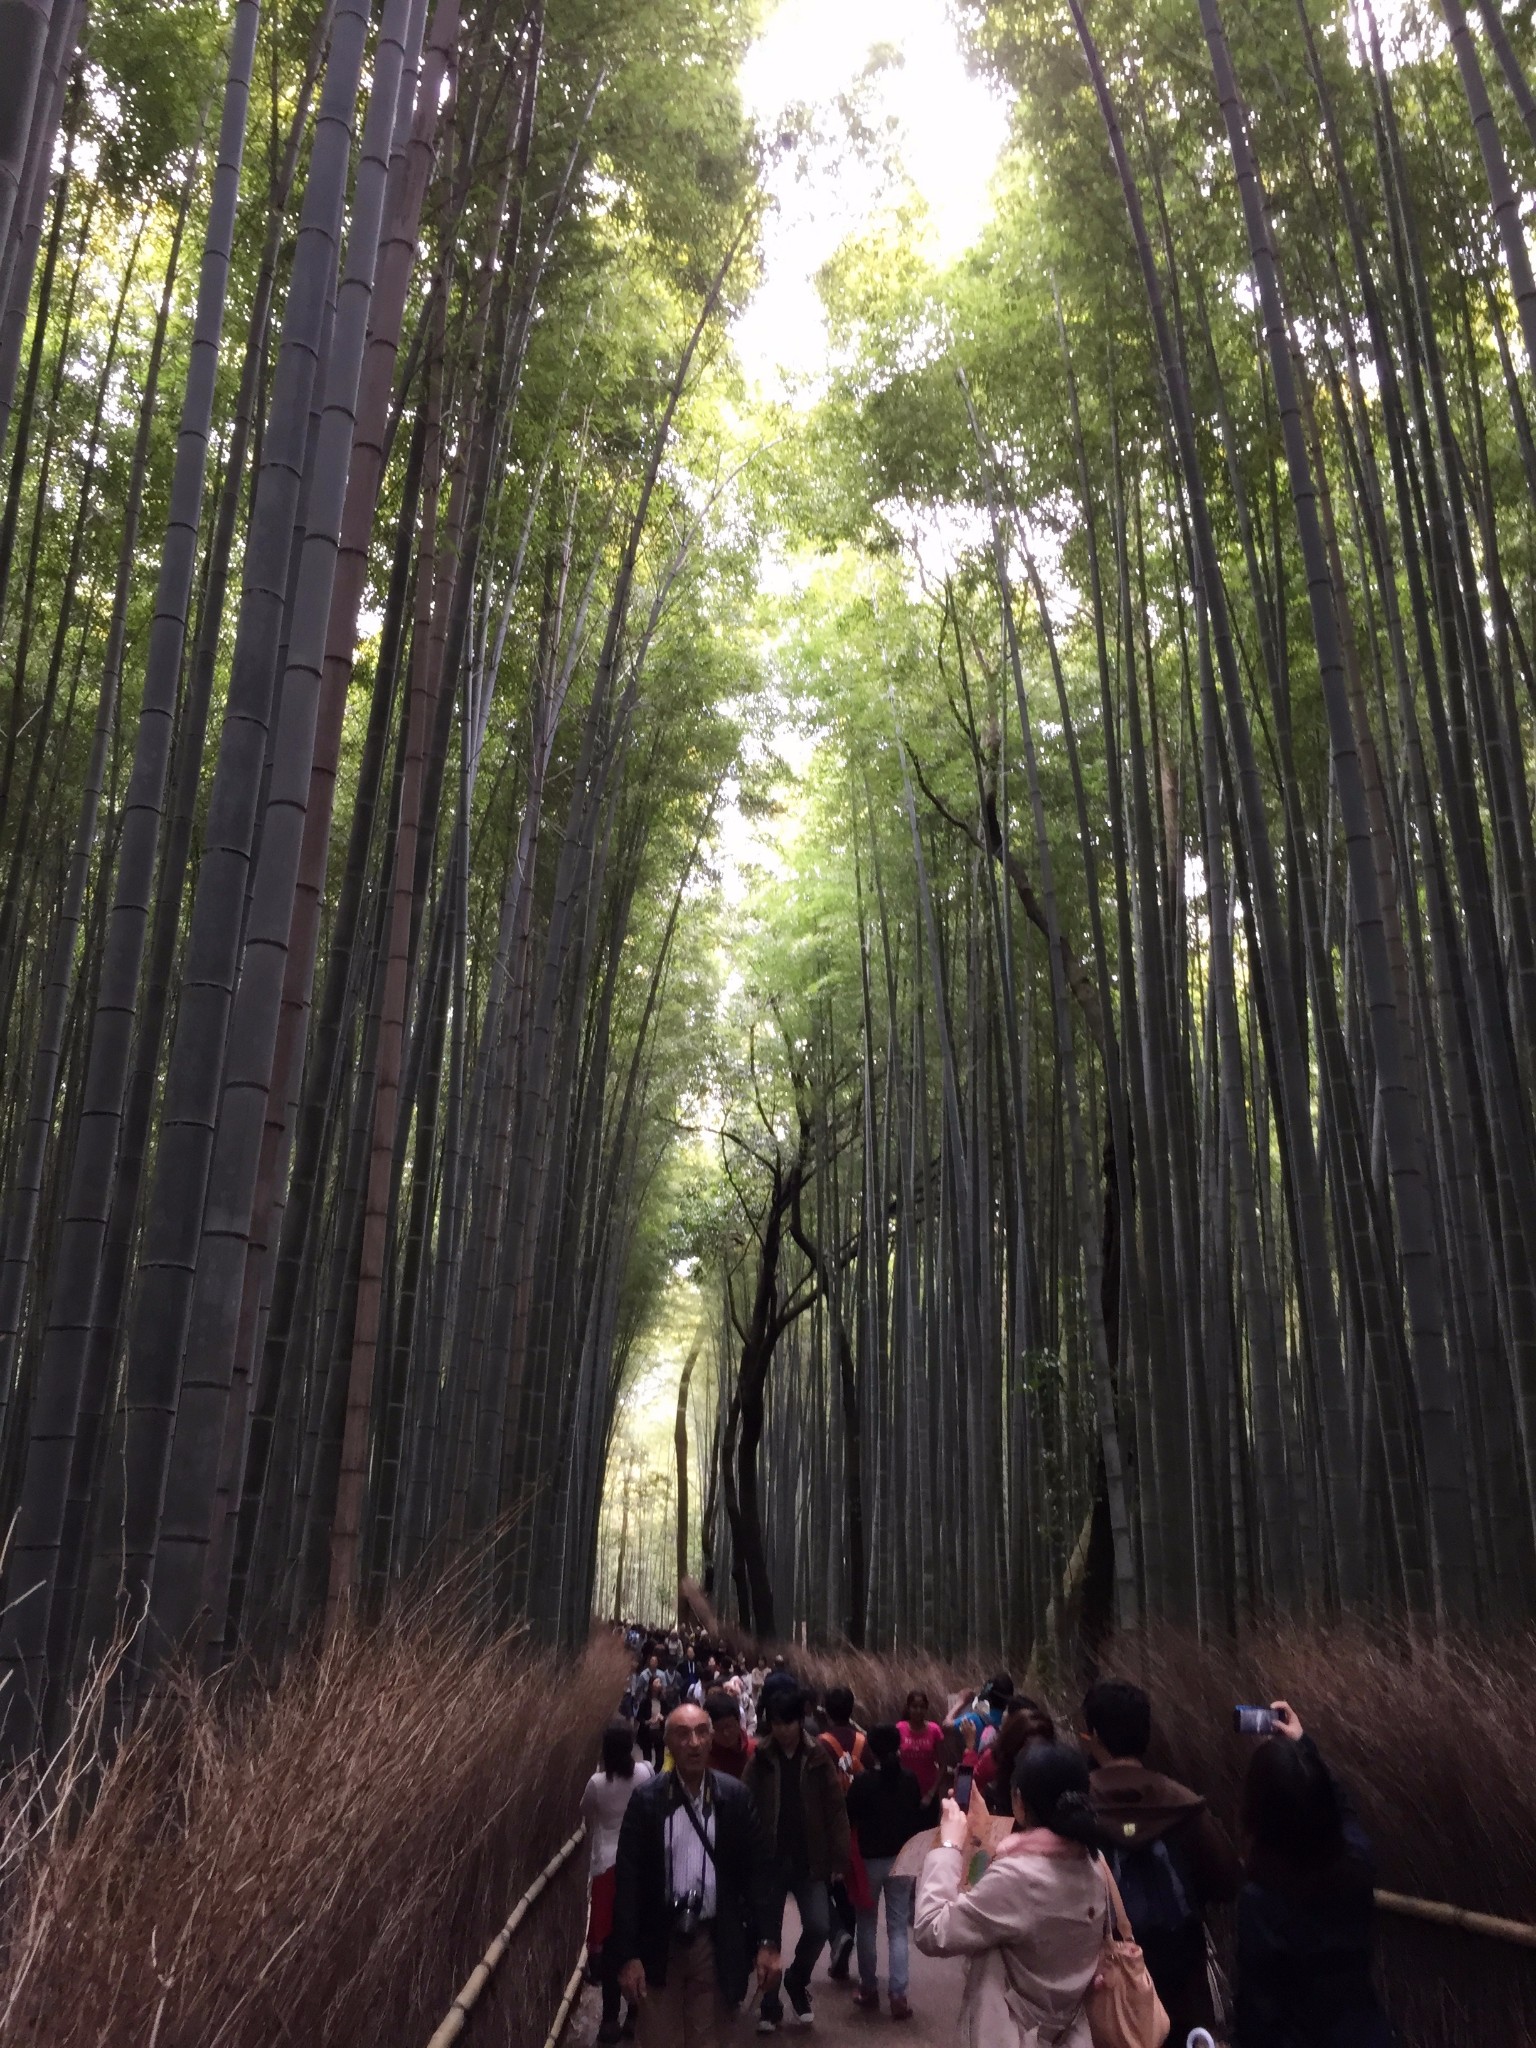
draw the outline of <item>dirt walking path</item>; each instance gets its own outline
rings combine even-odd
[[[952,2048],[958,2036],[958,2012],[963,1981],[963,1964],[927,1958],[912,1947],[910,1994],[914,2018],[904,2023],[892,2023],[885,2005],[885,1941],[882,1923],[880,1946],[882,2006],[879,2012],[866,2013],[853,2006],[852,1992],[857,1980],[856,1966],[849,1984],[835,1983],[827,1979],[825,1956],[819,1964],[811,1986],[815,2023],[812,2029],[786,2023],[776,2037],[786,2042],[803,2041],[811,2048],[872,2048],[888,2043],[891,2048]],[[567,2040],[575,2048],[590,2048],[595,2041],[600,2014],[598,1994],[588,1989]],[[756,2007],[739,2017],[728,2038],[729,2048],[743,2048],[756,2038]],[[785,1954],[791,1953],[798,1935],[798,1920],[791,1901],[785,1919]]]

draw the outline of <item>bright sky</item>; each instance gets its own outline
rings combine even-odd
[[[906,172],[931,209],[939,259],[957,254],[976,235],[988,211],[988,182],[1007,135],[1007,105],[967,71],[944,0],[782,0],[744,64],[741,81],[747,108],[771,135],[784,108],[800,102],[827,109],[863,72],[873,46],[892,45],[905,60],[877,80],[873,110],[899,119]],[[778,206],[765,227],[765,282],[734,330],[746,368],[772,393],[782,389],[780,372],[814,381],[825,364],[826,338],[814,278],[844,239],[862,227],[887,198],[876,176],[817,166],[801,181],[786,164],[776,183]]]
[[[821,125],[835,129],[834,102],[860,79],[876,46],[899,51],[902,63],[884,66],[873,86],[866,113],[876,126],[895,116],[905,172],[928,206],[932,254],[940,263],[958,254],[975,238],[989,216],[989,181],[1008,137],[1009,104],[968,72],[945,0],[780,0],[742,68],[741,86],[748,111],[770,137],[779,130],[785,109],[806,104],[830,116]],[[876,168],[833,166],[813,153],[804,178],[785,160],[773,185],[777,204],[764,223],[764,280],[733,332],[746,371],[769,396],[813,402],[825,380],[829,347],[815,277],[839,246],[885,207],[894,195]],[[739,905],[748,895],[750,867],[779,871],[782,819],[749,820],[730,802],[717,823],[714,856],[727,902]],[[793,774],[803,771],[814,743],[786,720],[775,747]],[[800,571],[769,553],[763,564],[764,586],[791,585]]]

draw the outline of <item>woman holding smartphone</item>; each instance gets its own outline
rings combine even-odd
[[[1243,1798],[1245,1880],[1237,1899],[1237,1975],[1233,2048],[1392,2048],[1393,2035],[1374,1988],[1374,1867],[1371,1847],[1338,1783],[1290,1705],[1278,1700],[1271,1709],[1274,1732],[1261,1741],[1250,1760]]]
[[[1023,1751],[1014,1769],[1012,1802],[1016,1825],[970,1890],[962,1889],[969,1820],[955,1799],[944,1801],[939,1842],[924,1861],[917,1897],[915,1940],[925,1955],[968,1958],[958,2040],[966,2048],[1093,2048],[1084,2000],[1100,1963],[1110,1897],[1098,1851],[1108,1844],[1090,1805],[1088,1765],[1076,1747],[1036,1742]]]

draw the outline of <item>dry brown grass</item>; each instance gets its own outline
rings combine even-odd
[[[963,1687],[974,1687],[999,1667],[997,1661],[960,1667],[920,1652],[889,1657],[863,1651],[787,1650],[787,1661],[797,1677],[821,1692],[841,1684],[854,1690],[857,1718],[866,1726],[883,1721],[895,1721],[902,1716],[907,1693],[915,1688],[926,1692],[936,1718],[943,1718],[947,1699]]]
[[[605,1640],[574,1667],[517,1644],[477,1642],[445,1609],[427,1606],[375,1630],[348,1630],[257,1698],[197,1687],[167,1705],[126,1742],[88,1802],[71,1795],[69,1762],[44,1791],[14,1780],[0,1795],[0,2040],[58,2048],[263,2048],[282,2041],[345,2048],[424,2042],[520,1891],[570,1832],[601,1729],[622,1685],[623,1659]],[[539,1906],[472,2038],[514,2044],[541,2042],[581,1939],[585,1863],[579,1853]]]

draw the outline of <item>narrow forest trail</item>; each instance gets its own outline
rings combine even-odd
[[[780,2037],[805,2039],[827,2048],[873,2044],[887,2039],[903,2048],[951,2048],[958,2036],[958,2015],[964,1980],[962,1963],[928,1958],[912,1946],[910,1988],[913,2016],[910,2022],[893,2024],[884,2003],[886,1944],[882,1932],[880,1945],[882,2004],[880,2012],[864,2013],[852,2003],[852,1990],[857,1981],[856,1967],[848,1985],[828,1980],[824,1956],[811,1983],[815,2024],[813,2030],[784,2025]],[[587,1989],[566,2040],[571,2048],[593,2048],[601,2015],[597,1991]],[[740,2016],[727,2038],[732,2048],[756,2038],[756,2006]],[[792,1900],[785,1911],[784,1952],[791,1953],[800,1927]]]

